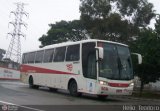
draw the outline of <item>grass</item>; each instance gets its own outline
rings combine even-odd
[[[143,91],[141,97],[140,94],[137,90],[137,92],[133,92],[132,97],[144,98],[149,99],[160,99],[160,92],[155,92],[147,91]]]

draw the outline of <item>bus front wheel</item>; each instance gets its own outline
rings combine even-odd
[[[81,96],[81,92],[80,94],[77,89],[78,89],[77,84],[75,81],[71,81],[71,83],[69,85],[69,91],[72,96]]]

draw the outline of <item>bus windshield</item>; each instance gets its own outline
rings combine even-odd
[[[114,44],[108,43],[101,43],[104,50],[104,59],[99,62],[99,77],[104,77],[108,79],[117,80],[129,80],[133,79],[133,73],[131,59],[130,52],[128,48],[128,47],[121,45]]]

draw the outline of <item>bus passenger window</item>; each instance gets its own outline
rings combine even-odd
[[[54,60],[52,61],[57,62],[63,62],[65,58],[65,53],[66,47],[60,47],[55,49]]]
[[[80,45],[79,44],[77,45],[68,46],[67,51],[66,57],[66,61],[78,61],[80,56],[79,57],[80,51]]]
[[[25,64],[27,63],[27,55],[29,54],[24,53],[22,57],[22,63]]]
[[[38,51],[36,52],[35,63],[42,63],[43,58],[44,50],[40,51]]]
[[[48,49],[46,50],[45,51],[43,62],[45,63],[50,62],[52,62],[53,59],[54,49]]]
[[[28,63],[34,63],[35,53],[36,52],[32,52],[27,54],[28,55],[27,58]]]

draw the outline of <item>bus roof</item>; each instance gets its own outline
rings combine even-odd
[[[40,48],[36,50],[29,51],[23,52],[25,53],[37,51],[41,51],[42,50],[54,48],[59,47],[65,46],[78,44],[83,43],[91,42],[95,42],[99,41],[100,42],[104,42],[116,44],[121,45],[128,47],[128,45],[117,42],[103,40],[93,39],[86,39],[88,40],[84,40],[73,42],[71,41],[60,43],[49,45],[42,48]]]

